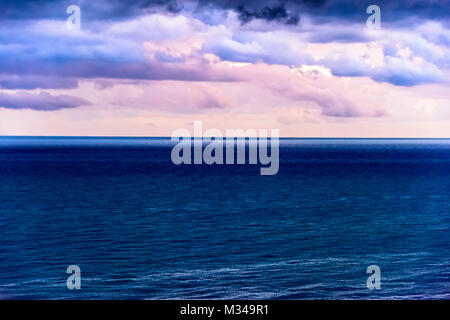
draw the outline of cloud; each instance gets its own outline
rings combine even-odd
[[[1,0],[0,5],[0,19],[16,20],[21,19],[64,19],[68,16],[65,11],[69,5],[75,4],[81,7],[85,23],[89,24],[93,21],[105,20],[112,21],[124,20],[154,13],[167,13],[174,14],[182,12],[188,12],[201,16],[203,12],[213,9],[225,11],[233,11],[239,15],[241,22],[245,23],[254,19],[261,19],[267,21],[275,21],[285,24],[296,24],[301,16],[310,16],[321,17],[318,21],[343,20],[365,21],[367,6],[374,4],[372,0],[248,0],[130,0],[42,0],[38,1],[32,0]],[[432,19],[444,21],[450,16],[449,7],[449,0],[380,0],[375,3],[382,8],[383,22],[401,24],[403,20],[420,19]]]
[[[137,83],[121,83],[108,90],[101,92],[96,92],[93,102],[106,108],[132,108],[136,110],[151,110],[171,113],[176,114],[187,114],[212,113],[225,111],[233,106],[233,98],[229,97],[229,93],[217,87],[214,83],[204,82],[192,82],[186,83],[178,81],[140,81]],[[226,84],[233,87],[233,83]]]
[[[291,0],[287,1],[283,0],[198,0],[199,6],[220,8],[224,10],[231,10],[239,14],[241,21],[245,23],[253,19],[263,19],[267,21],[276,21],[280,23],[291,24],[294,22],[303,21],[303,17],[316,17],[316,24],[328,23],[334,21],[340,23],[344,22],[364,23],[368,16],[365,11],[369,5],[375,4],[379,5],[382,11],[383,23],[408,26],[408,22],[419,20],[425,20],[432,19],[440,21],[446,21],[450,16],[450,12],[448,8],[450,4],[450,0],[380,0],[375,3],[371,0]]]
[[[28,123],[43,130],[36,119],[46,119],[50,126],[59,126],[64,133],[71,126],[84,133],[82,128],[92,126],[96,134],[106,127],[106,132],[131,134],[138,123],[155,123],[155,131],[198,118],[213,118],[218,125],[233,124],[239,118],[243,125],[286,125],[293,129],[291,135],[301,135],[306,126],[316,124],[320,134],[340,131],[327,131],[338,125],[361,136],[369,123],[383,123],[397,134],[397,125],[406,119],[421,121],[426,111],[428,119],[441,119],[448,115],[448,83],[450,76],[450,37],[449,0],[416,0],[380,1],[382,30],[368,30],[365,25],[367,17],[366,8],[373,1],[333,0],[188,0],[184,1],[142,0],[52,0],[30,1],[5,0],[0,2],[0,99],[2,128],[15,126],[21,131],[24,115],[29,115]],[[69,30],[65,24],[69,3],[81,6],[82,30]],[[24,109],[49,111],[75,107],[71,112],[31,112]],[[77,117],[86,121],[74,121],[72,115]],[[424,101],[414,110],[415,102]],[[373,136],[379,132],[373,128]],[[91,108],[76,108],[86,105]]]
[[[325,88],[321,88],[304,81],[301,81],[302,86],[298,88],[284,85],[269,85],[267,89],[271,90],[274,94],[288,98],[296,102],[310,102],[316,105],[321,110],[321,114],[326,116],[344,118],[371,117],[381,117],[386,114],[384,110],[380,108],[374,108],[368,105],[361,106],[362,102],[361,99],[353,100],[346,97],[343,93],[332,87]]]
[[[201,23],[189,20],[183,16],[169,17],[155,15],[106,26],[102,33],[95,33],[87,29],[76,32],[66,29],[64,23],[55,21],[41,21],[24,25],[13,23],[0,26],[0,74],[5,80],[1,83],[6,88],[49,88],[53,82],[55,88],[74,86],[76,78],[100,78],[197,81],[235,81],[235,77],[230,73],[222,73],[202,57],[201,52],[188,56],[184,53],[176,57],[162,51],[153,50],[154,47],[158,49],[160,43],[180,43],[189,48],[189,39],[197,28],[204,27]],[[68,78],[60,83],[49,78]],[[42,87],[34,79],[42,78]],[[19,75],[24,81],[16,80]],[[142,32],[149,29],[151,32]]]
[[[282,4],[277,4],[271,7],[267,6],[261,9],[251,10],[246,9],[242,4],[237,7],[237,11],[239,15],[239,19],[244,23],[248,23],[250,21],[254,19],[262,19],[268,21],[276,21],[281,22],[287,24],[297,25],[300,19],[298,14],[291,14]]]
[[[364,43],[376,40],[381,36],[371,32],[370,33],[368,29],[357,24],[348,24],[329,23],[323,24],[319,27],[315,27],[309,24],[306,31],[306,35],[305,40],[309,43],[326,43],[333,42],[346,43],[350,43],[363,42]]]
[[[73,108],[85,105],[89,105],[90,103],[84,99],[67,95],[60,95],[58,96],[52,95],[46,92],[42,92],[38,94],[33,94],[25,92],[10,93],[0,92],[0,107],[11,109],[29,109],[41,111],[53,111],[68,108]]]
[[[269,64],[296,65],[313,62],[312,58],[309,54],[305,53],[306,44],[301,41],[294,33],[284,31],[260,32],[246,31],[231,33],[225,30],[221,31],[215,31],[204,44],[202,50],[208,53],[212,53],[224,60],[236,62],[249,62],[253,63],[260,62],[264,62]]]
[[[439,83],[447,81],[445,75],[434,65],[424,62],[415,64],[412,61],[404,60],[394,57],[386,57],[387,67],[383,68],[377,68],[371,72],[371,76],[375,81],[382,82],[388,82],[400,86],[413,86],[426,83]]]
[[[447,29],[440,23],[419,25],[417,34],[410,36],[415,30],[397,29],[383,29],[376,33],[368,31],[363,24],[346,23],[334,18],[316,25],[319,13],[327,8],[339,16],[335,1],[253,1],[245,2],[237,1],[212,3],[208,1],[186,2],[181,13],[164,15],[159,11],[178,4],[173,1],[138,1],[125,10],[129,13],[128,19],[91,22],[79,32],[65,28],[65,20],[5,20],[0,26],[0,74],[11,78],[0,82],[4,88],[30,89],[35,88],[73,88],[79,79],[97,79],[101,78],[194,81],[237,81],[232,72],[221,72],[204,56],[212,53],[224,61],[276,64],[290,66],[319,63],[306,49],[312,44],[326,44],[330,49],[343,44],[379,42],[384,46],[385,64],[373,69],[363,56],[358,56],[346,49],[341,52],[330,52],[318,61],[336,76],[357,77],[368,76],[374,80],[403,86],[446,81],[445,76],[439,70],[450,66],[450,50],[446,42],[450,37]],[[197,11],[208,10],[209,7],[225,9],[220,25],[214,26],[208,25],[197,19]],[[291,11],[299,7],[309,8],[306,12],[316,12],[316,16],[303,19],[299,26],[286,27]],[[124,7],[123,1],[115,1],[109,4],[100,0],[96,5],[81,1],[82,5],[93,6],[92,10],[100,15],[106,10],[114,17],[113,11]],[[397,54],[399,44],[410,49],[413,56],[423,59],[425,70],[421,70],[413,63]],[[30,0],[21,4],[8,2],[10,13],[19,8],[29,10],[36,9]],[[354,6],[346,1],[347,7],[340,9],[342,16],[354,11]],[[267,22],[263,30],[256,20],[278,22],[267,30]],[[51,10],[49,1],[42,1],[42,11]],[[413,0],[406,8],[420,7]],[[11,76],[23,76],[23,81],[13,80]],[[59,83],[49,78],[67,78]],[[403,8],[390,3],[388,7]],[[237,8],[234,14],[229,13],[233,8]],[[42,78],[41,84],[33,79]],[[431,8],[440,4],[432,2]]]
[[[290,109],[294,108],[304,115],[320,115],[338,118],[383,117],[387,114],[381,106],[381,99],[370,99],[370,90],[347,85],[348,81],[332,76],[328,73],[322,74],[314,70],[299,72],[299,70],[277,65],[269,65],[260,63],[234,67],[236,76],[240,78],[241,82],[228,82],[224,83],[198,82],[187,83],[168,81],[161,82],[143,81],[135,85],[121,84],[107,92],[99,93],[98,99],[102,104],[183,114],[207,114],[212,112],[216,114],[235,112],[240,113],[259,115],[269,111],[286,108]]]
[[[94,20],[121,20],[161,11],[175,13],[180,11],[183,6],[181,1],[171,0],[135,0],[131,1],[123,0],[98,0],[94,1],[90,0],[23,0],[19,1],[13,0],[2,0],[0,3],[0,19],[18,20],[19,19],[34,19],[38,20],[45,19],[66,19],[68,15],[66,13],[66,8],[71,5],[78,5],[82,10],[82,14],[87,23]]]
[[[360,32],[353,26],[347,26],[339,25],[335,26],[336,34],[342,35],[333,39],[333,33],[326,33],[334,27],[329,25],[321,25],[312,30],[308,26],[306,34],[298,33],[287,30],[279,30],[263,32],[249,31],[237,31],[233,33],[224,30],[220,31],[216,30],[205,43],[202,50],[216,55],[223,60],[237,62],[277,64],[289,66],[310,65],[316,64],[330,69],[333,75],[341,77],[368,77],[378,82],[386,82],[399,86],[412,86],[427,83],[444,83],[448,80],[442,70],[450,65],[450,48],[435,44],[416,35],[412,36],[405,30],[396,31],[384,30],[375,35],[369,33],[363,28]],[[373,65],[369,56],[370,46],[376,43],[380,49],[381,61],[377,65]],[[314,56],[314,52],[307,50],[308,46],[315,43],[323,44],[325,51],[320,58]],[[348,41],[353,42],[364,50],[355,52],[355,46],[348,45]],[[406,48],[412,52],[409,56],[402,56],[401,49]],[[412,37],[415,41],[403,40]]]
[[[40,88],[43,89],[73,89],[78,87],[78,80],[73,78],[50,77],[48,76],[35,76],[13,75],[0,75],[0,88],[5,89],[13,90],[14,89],[23,89],[28,90]]]

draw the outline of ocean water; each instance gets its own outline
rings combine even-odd
[[[276,176],[260,176],[259,165],[191,165],[177,166],[171,163],[170,154],[172,143],[166,138],[48,138],[0,137],[0,299],[385,299],[450,299],[450,140],[412,139],[282,139],[280,143],[280,169]],[[81,290],[68,290],[66,267],[77,264],[81,269]],[[366,286],[368,265],[378,265],[381,270],[381,290],[369,290]]]

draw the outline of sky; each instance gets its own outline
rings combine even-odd
[[[193,130],[193,121],[202,121],[204,129],[278,129],[282,137],[450,137],[450,0],[399,0],[395,1],[303,0],[218,0],[167,1],[159,0],[56,0],[1,0],[0,5],[0,135],[101,136],[168,136],[179,127]],[[380,28],[366,23],[373,12],[366,13],[370,4],[380,7]],[[72,19],[74,12],[66,9],[72,5],[80,7],[79,19]]]

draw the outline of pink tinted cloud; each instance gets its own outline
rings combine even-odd
[[[318,109],[323,116],[351,118],[358,117],[382,117],[388,113],[381,107],[383,101],[377,97],[370,97],[370,91],[366,87],[372,80],[366,79],[364,83],[355,80],[349,85],[345,79],[319,74],[312,72],[301,73],[296,69],[280,66],[267,65],[262,63],[249,65],[234,66],[224,62],[217,62],[210,65],[209,72],[215,72],[219,77],[232,76],[237,80],[233,82],[177,81],[140,81],[129,84],[119,83],[115,86],[99,91],[97,104],[102,104],[126,108],[134,108],[185,114],[206,112],[211,113],[242,112],[256,114],[270,110],[285,107],[297,108],[303,110]]]

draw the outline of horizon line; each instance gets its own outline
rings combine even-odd
[[[0,138],[137,138],[146,139],[151,138],[160,139],[171,138],[171,136],[118,136],[108,135],[102,136],[88,135],[84,136],[62,135],[0,135]],[[450,139],[450,137],[364,137],[348,136],[340,137],[308,137],[306,136],[302,137],[288,136],[283,137],[277,137],[280,139]],[[244,136],[240,137],[232,136],[224,136],[221,138],[259,138],[257,137],[250,137]],[[190,137],[183,137],[186,138],[214,138],[214,136],[192,136]],[[268,136],[267,138],[272,138]]]

